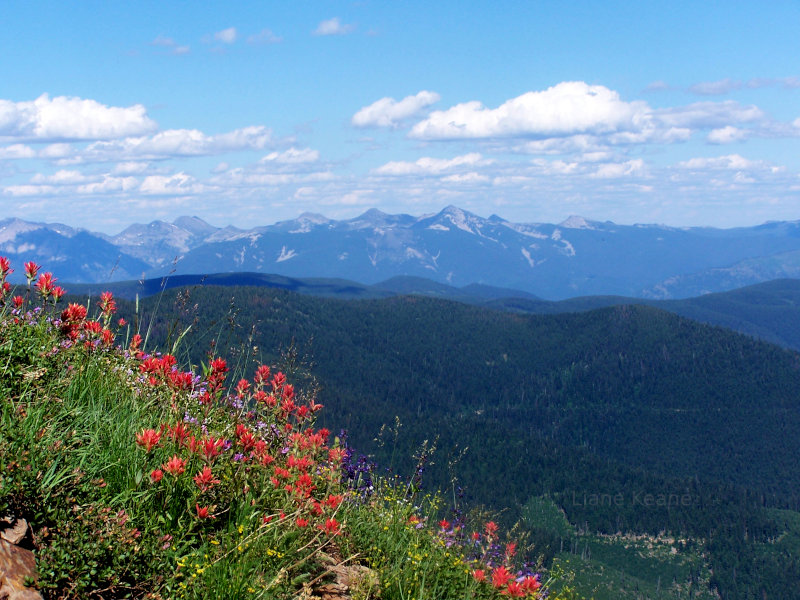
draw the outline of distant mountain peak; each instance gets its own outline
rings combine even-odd
[[[591,222],[580,216],[572,215],[558,225],[561,227],[571,229],[597,229]]]

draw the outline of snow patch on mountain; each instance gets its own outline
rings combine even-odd
[[[426,228],[432,230],[445,231],[450,231],[450,229],[442,224],[437,223],[431,225]]]
[[[276,260],[276,262],[283,262],[288,260],[298,255],[297,254],[296,251],[292,249],[287,250],[287,246],[282,246],[280,256]]]
[[[525,247],[521,248],[521,252],[526,260],[528,262],[529,266],[533,268],[536,264],[536,262],[531,255],[531,254]]]

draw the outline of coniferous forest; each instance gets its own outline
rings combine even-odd
[[[703,583],[699,564],[679,574],[687,579],[686,595],[703,588],[724,598],[792,598],[800,578],[800,447],[800,354],[717,327],[712,327],[646,306],[616,306],[585,312],[541,316],[514,314],[415,296],[356,301],[321,299],[273,289],[238,287],[197,287],[171,290],[133,303],[121,303],[122,313],[142,331],[149,331],[148,344],[175,349],[187,360],[201,365],[212,349],[245,367],[252,360],[280,366],[302,385],[319,388],[319,400],[327,407],[321,424],[335,431],[346,430],[349,444],[369,457],[376,467],[442,490],[460,510],[488,508],[509,526],[521,519],[539,554],[547,563],[564,556],[565,548],[586,557],[589,536],[629,535],[670,536],[701,557],[707,573]],[[544,500],[566,518],[566,528],[538,522],[532,509]],[[657,592],[666,598],[668,583],[659,574]]]

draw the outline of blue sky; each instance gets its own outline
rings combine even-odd
[[[485,217],[495,213],[514,222],[559,222],[571,215],[616,222],[729,227],[800,218],[800,2],[411,2],[34,2],[7,0],[0,8],[0,216],[57,222],[115,234],[129,223],[196,215],[215,225],[248,227],[294,218],[306,211],[347,219],[374,207],[390,213],[426,214],[453,204]]]

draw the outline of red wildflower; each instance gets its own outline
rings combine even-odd
[[[33,261],[31,261],[24,263],[25,274],[29,284],[37,277],[38,271],[41,267]]]
[[[111,292],[106,291],[106,292],[101,293],[99,305],[102,313],[107,316],[109,316],[115,312],[117,308],[116,303]]]
[[[343,500],[343,495],[338,495],[330,494],[326,500],[325,499],[325,504],[331,508],[336,509]]]
[[[492,572],[492,585],[496,588],[500,588],[505,586],[512,578],[511,573],[507,570],[505,566],[500,566],[495,568]]]
[[[84,320],[87,314],[87,308],[83,305],[74,303],[70,303],[67,308],[62,311],[61,316],[61,321],[75,322],[79,322]]]
[[[202,451],[205,459],[212,462],[220,453],[220,449],[224,442],[222,438],[216,439],[212,436],[204,439],[202,443]]]
[[[282,372],[278,372],[273,376],[272,383],[273,390],[277,390],[283,387],[286,382],[286,376]]]
[[[245,379],[240,379],[236,387],[237,396],[242,399],[246,394],[250,387],[250,383]]]
[[[214,518],[214,516],[208,512],[212,507],[207,506],[201,507],[196,502],[196,513],[198,518],[201,519]]]
[[[156,483],[160,481],[163,477],[164,472],[160,469],[155,469],[151,472],[150,476],[151,482]]]
[[[326,520],[324,525],[320,525],[319,528],[325,533],[329,535],[338,535],[340,532],[340,525],[338,521],[334,518],[330,518]]]
[[[5,279],[6,276],[13,271],[10,267],[10,262],[8,258],[4,256],[0,256],[0,279]]]
[[[485,530],[486,534],[490,537],[494,537],[498,530],[497,524],[493,521],[490,521],[485,524]]]
[[[265,365],[260,365],[258,368],[254,377],[254,382],[257,384],[263,384],[267,382],[269,378],[270,374],[270,367]]]
[[[206,465],[193,479],[201,491],[204,492],[211,488],[214,485],[220,483],[220,480],[214,478],[210,467]]]
[[[146,452],[150,452],[153,448],[157,446],[162,435],[154,429],[145,429],[136,435],[136,443],[145,448]]]
[[[527,576],[523,579],[522,583],[522,587],[527,593],[532,594],[538,590],[541,586],[538,574],[531,576]]]
[[[118,327],[124,327],[126,324],[127,326],[127,322],[124,318],[120,318],[117,323]]]
[[[508,557],[512,557],[515,555],[516,551],[516,543],[510,542],[506,544],[506,554]]]
[[[297,518],[296,521],[296,525],[300,528],[304,528],[308,526],[309,522],[307,519],[303,518]]]
[[[482,569],[477,569],[473,571],[472,575],[475,580],[479,582],[483,582],[486,581],[486,575],[484,570]]]
[[[46,299],[51,294],[56,280],[50,272],[46,272],[40,275],[35,286],[38,292]]]
[[[442,519],[438,524],[441,529],[444,530],[448,529],[450,526],[450,522],[445,519]]]
[[[132,338],[130,344],[130,349],[132,352],[136,352],[142,342],[142,338],[140,334],[135,334]]]
[[[526,593],[521,584],[515,581],[508,582],[508,587],[500,595],[506,595],[510,597],[525,597]]]
[[[24,301],[23,297],[19,295],[13,297],[13,301],[15,308],[19,308],[23,305]]]
[[[180,422],[172,426],[167,426],[167,435],[180,447],[184,447],[185,441],[190,435],[190,429],[182,422]]]
[[[101,332],[102,337],[102,341],[105,346],[111,346],[113,342],[114,334],[108,329],[104,328]]]
[[[66,292],[61,286],[54,286],[51,291],[51,294],[55,303],[57,303]]]
[[[177,455],[173,455],[162,467],[168,473],[176,477],[181,474],[185,472],[186,460],[181,458]]]

